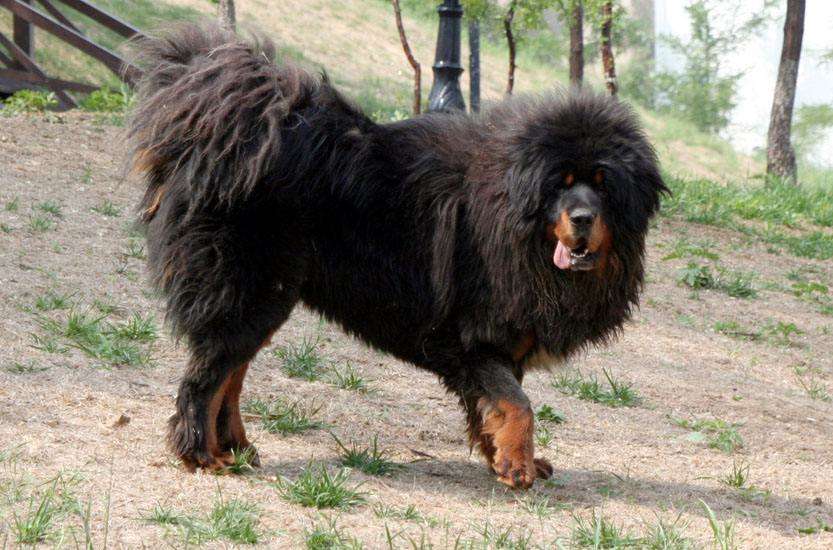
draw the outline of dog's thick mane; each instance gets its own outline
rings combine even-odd
[[[275,48],[268,40],[250,44],[216,28],[186,24],[167,35],[141,42],[137,62],[145,71],[130,128],[134,163],[147,174],[148,187],[140,207],[145,224],[156,216],[162,196],[174,194],[184,206],[164,213],[171,236],[194,216],[231,215],[273,200],[296,201],[323,191],[350,200],[357,209],[372,207],[365,203],[392,169],[414,188],[414,232],[432,247],[417,251],[415,261],[429,261],[434,317],[424,331],[445,323],[456,323],[465,346],[485,342],[508,347],[524,332],[535,332],[538,346],[561,358],[587,345],[603,342],[615,334],[636,304],[643,278],[644,228],[620,223],[610,262],[599,276],[559,272],[552,267],[552,249],[546,247],[532,212],[540,202],[546,169],[554,164],[540,142],[543,134],[555,127],[572,136],[616,130],[630,138],[615,154],[627,159],[642,154],[654,160],[653,151],[629,151],[628,147],[648,147],[632,112],[620,104],[592,93],[508,100],[480,115],[431,115],[388,125],[377,125],[336,91],[326,77],[316,77],[290,63],[275,63]],[[155,282],[169,295],[169,318],[176,330],[192,316],[213,314],[212,303],[185,312],[184,293],[192,300],[199,281],[176,279],[174,257],[150,257]],[[386,151],[386,140],[397,144],[402,150]],[[658,173],[629,175],[659,179]],[[655,199],[647,206],[656,209]]]

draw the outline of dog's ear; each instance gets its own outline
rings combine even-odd
[[[521,218],[532,218],[538,214],[542,206],[542,193],[545,180],[547,163],[540,159],[536,159],[534,154],[524,155],[513,163],[506,172],[505,183],[509,199],[510,208],[516,212]]]

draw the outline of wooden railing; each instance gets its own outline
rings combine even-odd
[[[35,61],[34,50],[35,27],[52,35],[101,62],[127,84],[132,85],[140,75],[140,70],[115,53],[91,40],[57,8],[55,4],[64,4],[127,39],[143,35],[139,30],[115,16],[104,11],[85,0],[37,0],[46,13],[34,8],[34,0],[0,0],[0,10],[5,9],[12,13],[13,24],[12,39],[0,32],[0,92],[11,93],[18,90],[32,88],[45,88],[55,93],[59,108],[64,110],[76,107],[77,103],[70,92],[87,93],[96,89],[93,85],[53,78],[45,74]]]

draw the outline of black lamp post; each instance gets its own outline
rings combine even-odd
[[[439,27],[435,60],[433,67],[434,81],[429,96],[429,111],[465,111],[465,104],[458,79],[464,70],[460,62],[461,52],[461,22],[463,10],[459,0],[444,0],[442,4],[438,9],[439,17]]]

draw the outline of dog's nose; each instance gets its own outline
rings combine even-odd
[[[593,223],[595,216],[592,211],[586,208],[579,208],[570,212],[569,217],[571,222],[576,229],[587,229]]]

